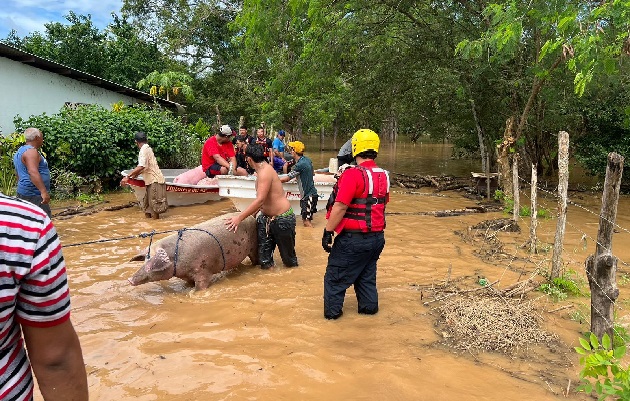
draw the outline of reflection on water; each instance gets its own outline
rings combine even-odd
[[[453,144],[443,143],[427,143],[419,142],[415,144],[407,141],[400,141],[396,143],[381,142],[377,162],[381,167],[396,173],[427,175],[452,175],[460,177],[469,176],[471,171],[479,171],[481,162],[471,159],[452,159]],[[305,154],[312,159],[315,166],[328,166],[330,157],[336,157],[338,151],[332,150],[319,151],[320,146],[318,138],[306,138],[305,142],[306,148]],[[325,143],[325,149],[334,149],[332,140]],[[337,147],[341,147],[345,141],[340,140]]]
[[[424,142],[412,143],[401,139],[398,143],[381,142],[377,164],[391,172],[412,175],[450,175],[458,177],[470,177],[472,172],[481,172],[481,161],[475,158],[469,159],[458,159],[452,158],[454,144],[445,143],[428,143]],[[330,150],[319,151],[320,146],[318,138],[306,138],[305,142],[306,148],[305,154],[312,159],[316,168],[328,167],[330,157],[336,157],[338,151],[334,151],[332,140],[325,142],[325,148]],[[601,179],[587,175],[586,171],[573,160],[570,164],[569,180],[570,189],[574,189],[579,185],[581,189],[590,188],[596,185]],[[557,177],[539,177],[539,185],[550,184],[557,181]],[[341,147],[345,141],[341,140],[337,142],[337,148]],[[605,164],[606,160],[601,161]]]

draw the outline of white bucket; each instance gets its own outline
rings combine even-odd
[[[329,172],[331,173],[335,173],[335,175],[338,171],[338,162],[337,158],[330,158],[329,163]]]

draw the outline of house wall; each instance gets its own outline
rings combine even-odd
[[[34,67],[2,57],[0,57],[0,132],[5,135],[15,131],[13,120],[17,115],[27,120],[31,115],[39,115],[43,113],[52,114],[57,114],[66,102],[77,103],[98,104],[110,109],[112,104],[122,101],[127,105],[142,103],[142,101],[128,96]]]

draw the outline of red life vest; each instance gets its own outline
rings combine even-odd
[[[378,167],[369,169],[359,165],[351,167],[359,169],[362,173],[364,181],[364,189],[361,196],[352,200],[345,213],[344,218],[358,221],[360,227],[359,231],[366,232],[376,232],[384,230],[386,225],[385,218],[385,209],[388,198],[390,183],[388,172]],[[335,202],[338,191],[338,184],[335,184],[327,204],[327,209],[329,213]]]

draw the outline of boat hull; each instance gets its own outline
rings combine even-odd
[[[162,172],[165,178],[166,183],[167,199],[169,206],[182,206],[205,203],[206,202],[220,200],[219,189],[218,185],[214,186],[210,186],[183,184],[173,183],[174,178],[189,170],[183,169],[164,169]],[[134,179],[129,179],[128,183],[134,191],[134,193],[139,202],[142,202],[146,193],[145,183],[141,175]],[[122,172],[122,176],[127,176],[132,170],[126,170]]]
[[[252,202],[256,198],[255,177],[251,176],[246,177],[238,176],[218,175],[219,195],[230,199],[237,210],[241,211],[247,208]],[[299,214],[301,197],[297,183],[294,181],[282,184],[287,198],[296,214]],[[324,210],[333,188],[335,182],[319,182],[315,181],[315,187],[318,193],[318,197],[317,210],[320,211]]]

